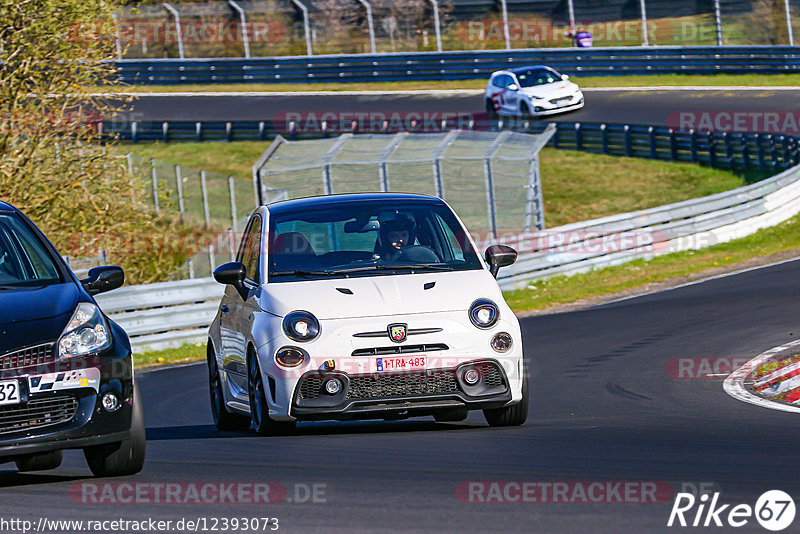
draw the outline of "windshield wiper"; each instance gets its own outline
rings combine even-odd
[[[287,270],[283,271],[274,271],[269,273],[269,276],[328,276],[334,273],[330,271],[312,270]]]
[[[371,265],[348,268],[338,269],[327,271],[328,274],[344,274],[377,270],[424,270],[447,271],[453,271],[452,267],[444,265],[412,264],[386,265],[380,264],[374,264],[376,265]]]

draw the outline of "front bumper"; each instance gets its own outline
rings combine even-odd
[[[502,365],[493,360],[479,360],[462,364],[455,368],[381,374],[351,375],[338,371],[311,371],[301,377],[293,399],[291,413],[297,420],[344,420],[377,418],[384,419],[398,419],[415,416],[433,415],[444,410],[461,409],[474,410],[500,407],[509,403],[512,399],[510,384]],[[341,391],[336,396],[324,393],[324,383],[334,379],[342,383]],[[471,386],[464,381],[464,374],[467,369],[479,370],[480,382]]]
[[[584,97],[581,95],[576,101],[565,104],[567,105],[553,104],[548,101],[537,101],[535,100],[531,102],[532,115],[537,117],[542,116],[547,116],[577,110],[584,107]]]
[[[111,323],[115,341],[107,351],[91,357],[77,358],[62,362],[52,362],[34,367],[2,371],[0,379],[18,379],[20,384],[22,404],[0,407],[0,462],[12,461],[17,456],[90,446],[122,441],[130,437],[133,393],[133,372],[131,352],[125,334]],[[100,404],[101,395],[110,391],[115,392],[122,402],[118,410],[111,413],[105,411]]]

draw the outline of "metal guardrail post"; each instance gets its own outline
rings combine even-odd
[[[690,129],[689,134],[690,139],[690,143],[691,159],[692,163],[698,163],[698,158],[697,135],[695,129]]]
[[[624,127],[624,132],[625,154],[628,158],[633,156],[633,152],[632,135],[630,130],[630,126],[626,124]]]
[[[183,41],[182,31],[179,12],[170,4],[164,1],[163,7],[172,14],[175,20],[177,40],[178,40],[179,55],[180,59],[185,59]]]
[[[119,21],[116,13],[112,13],[112,18],[114,26],[115,40],[115,47],[117,54],[118,59],[122,59],[123,54],[122,53],[121,38],[120,34]],[[788,3],[787,5],[787,11],[788,9]]]
[[[169,142],[169,122],[166,121],[162,123],[162,138],[164,142]]]
[[[669,129],[670,151],[671,161],[678,161],[678,150],[675,130],[671,128]]]
[[[568,3],[568,12],[570,24],[570,31],[574,36],[575,30],[575,24],[576,24],[575,20],[574,5],[573,0],[568,0],[567,5]],[[573,38],[573,47],[576,43]]]
[[[235,195],[234,177],[228,175],[228,180],[230,200],[230,205],[232,225],[232,229],[234,232],[238,232],[237,223],[237,209]]]
[[[604,123],[600,125],[601,143],[601,149],[603,154],[608,154],[608,138],[607,125]]]
[[[650,156],[651,159],[657,159],[657,152],[656,139],[654,127],[650,126],[648,129],[649,142]]]
[[[442,52],[441,28],[439,10],[438,0],[430,0],[433,8],[434,20],[435,31],[437,46],[437,51]]]
[[[441,156],[458,136],[459,132],[458,130],[451,130],[443,139],[432,154],[433,164],[434,190],[437,197],[444,199],[444,193],[445,193],[442,175],[441,164]]]
[[[243,43],[245,58],[250,58],[250,49],[249,34],[247,26],[246,15],[244,9],[240,6],[233,0],[228,0],[228,2],[235,11],[239,14],[241,25],[241,32]]]
[[[789,45],[794,47],[793,28],[791,16],[791,12],[789,0],[784,0],[785,5],[786,19]]]
[[[209,259],[210,270],[213,274],[213,272],[215,268],[216,261],[215,256],[215,249],[214,244],[210,244],[208,249]]]
[[[291,0],[293,4],[297,6],[301,11],[303,15],[304,26],[304,30],[307,53],[308,56],[312,56],[313,52],[311,38],[311,27],[308,9],[300,0]]]
[[[137,143],[138,139],[138,125],[137,121],[132,121],[131,124],[131,139],[133,143]]]
[[[195,128],[196,138],[198,142],[202,142],[202,122],[199,122],[199,121],[195,123]]]
[[[155,161],[152,157],[150,160],[151,165],[151,169],[152,189],[154,201],[155,211],[158,216],[160,213],[159,201],[158,190],[158,183],[156,165]]]
[[[642,46],[649,46],[649,40],[647,24],[646,5],[646,0],[640,0],[640,4],[642,23],[643,39]]]
[[[200,171],[201,186],[203,201],[204,213],[206,228],[210,228],[211,224],[210,219],[210,214],[208,196],[207,184],[206,179],[206,173],[205,169]]]
[[[387,161],[396,150],[408,134],[408,132],[398,132],[392,139],[383,151],[379,159],[379,175],[381,190],[383,192],[389,192],[390,190]]]
[[[373,15],[371,3],[367,0],[357,0],[365,7],[367,16],[368,28],[370,43],[371,53],[376,55],[376,46],[374,26]]]
[[[508,17],[507,0],[500,0],[501,4],[504,34],[505,44],[506,49],[509,50],[511,49],[510,40],[510,35]]]
[[[583,144],[582,127],[580,122],[574,124],[575,134],[575,138],[576,150],[583,150]]]
[[[179,212],[181,221],[183,221],[184,211],[184,205],[183,190],[181,172],[180,165],[174,165],[175,173],[176,183],[179,205]]]
[[[484,166],[487,206],[487,211],[489,222],[489,228],[495,240],[498,236],[497,219],[497,212],[494,183],[491,161],[494,155],[501,145],[512,133],[509,129],[499,133],[484,154]]]
[[[721,17],[720,0],[714,0],[714,10],[715,28],[716,34],[717,46],[723,46],[723,37]]]

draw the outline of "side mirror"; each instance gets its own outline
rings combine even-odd
[[[214,279],[219,283],[225,285],[233,285],[241,295],[243,294],[244,284],[243,285],[246,275],[246,267],[240,262],[230,262],[219,266],[214,270],[213,275]],[[242,298],[246,298],[244,294]]]
[[[90,269],[87,278],[80,281],[81,284],[88,293],[93,296],[98,294],[116,289],[123,285],[124,281],[124,272],[122,268],[118,266],[102,266]]]
[[[490,267],[490,271],[495,278],[496,278],[500,268],[512,265],[517,260],[517,252],[511,247],[504,245],[492,245],[485,250],[485,258]]]
[[[562,80],[565,81],[569,80],[570,76],[566,74],[562,74],[561,77]]]
[[[507,86],[507,89],[511,91],[517,91],[519,90],[519,86],[517,84],[513,83]]]

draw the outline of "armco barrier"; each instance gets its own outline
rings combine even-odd
[[[672,128],[621,124],[558,122],[556,133],[547,145],[559,148],[633,157],[697,163],[717,168],[740,169],[780,170],[800,163],[800,143],[797,138],[784,134],[693,131],[678,131]],[[124,125],[104,124],[104,131],[123,140],[135,141],[205,141],[220,140],[237,141],[270,139],[278,130],[277,125],[267,121],[255,122],[136,122]],[[478,120],[472,125],[475,130],[491,130],[502,128],[531,133],[542,133],[548,123],[514,120],[499,121]],[[330,131],[296,135],[280,130],[290,139],[310,139],[347,132]],[[396,133],[396,130],[383,130],[375,133]],[[446,130],[457,125],[445,124]]]
[[[198,343],[206,341],[208,327],[213,319],[225,288],[211,278],[195,279],[124,287],[109,293],[98,295],[96,300],[105,313],[128,333],[134,351],[155,350],[178,346],[188,343]]]
[[[578,273],[620,264],[639,258],[650,258],[663,253],[700,248],[751,234],[760,229],[785,221],[800,212],[800,166],[796,166],[764,181],[719,194],[635,212],[611,216],[549,229],[545,233],[550,236],[557,234],[563,237],[556,246],[553,239],[545,240],[551,246],[526,248],[525,243],[537,243],[537,233],[503,240],[520,249],[520,257],[514,265],[502,270],[499,281],[504,290],[524,286],[531,280]],[[127,287],[96,297],[100,307],[128,332],[135,351],[151,350],[205,341],[207,328],[214,316],[224,289],[211,278],[198,279]],[[642,250],[640,236],[646,236],[650,249]],[[613,243],[614,250],[604,249],[604,243]]]
[[[535,64],[545,64],[567,73],[597,76],[672,73],[697,74],[734,73],[780,73],[795,72],[800,68],[800,47],[781,46],[665,47],[615,47],[586,49],[566,48],[545,48],[483,51],[463,51],[404,54],[300,56],[292,57],[190,59],[116,60],[119,81],[130,84],[286,83],[311,82],[348,82],[469,79],[487,77],[491,72],[502,69]]]

